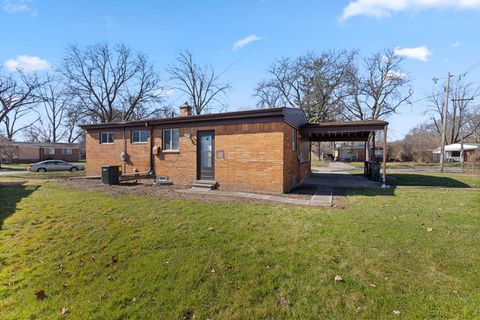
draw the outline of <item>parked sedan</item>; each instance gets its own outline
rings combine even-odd
[[[30,164],[27,168],[28,171],[35,172],[60,171],[70,171],[72,172],[80,170],[84,170],[84,166],[83,165],[73,164],[60,160],[47,160],[45,161],[39,162],[34,164]]]

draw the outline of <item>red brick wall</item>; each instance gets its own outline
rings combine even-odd
[[[69,148],[72,150],[72,154],[63,154],[63,148],[54,148],[55,152],[55,154],[45,154],[45,148],[41,147],[43,148],[40,148],[40,159],[41,161],[46,160],[62,160],[71,162],[75,162],[79,160],[79,153],[78,149],[73,148]]]
[[[291,133],[291,127],[283,122],[275,123],[257,123],[199,127],[180,127],[180,146],[178,152],[162,152],[154,157],[155,172],[157,176],[168,176],[175,184],[189,185],[193,183],[197,174],[196,147],[197,131],[210,130],[215,130],[215,179],[219,184],[221,189],[234,190],[280,192],[287,191],[291,186],[285,183],[295,175],[298,182],[303,178],[303,174],[298,167],[298,161],[291,151],[291,143],[288,148],[284,146],[288,139],[287,131]],[[140,171],[149,171],[150,141],[143,144],[131,144],[130,139],[130,129],[125,129],[126,145],[126,150],[129,156],[129,161],[125,166],[119,157],[124,148],[124,141],[122,137],[122,129],[110,130],[103,131],[114,132],[114,144],[99,144],[100,130],[90,130],[86,135],[86,153],[87,161],[86,168],[88,176],[99,176],[103,165],[124,165],[124,173],[130,173],[136,168]],[[154,145],[162,148],[162,128],[155,128],[153,132]],[[223,151],[224,159],[217,158],[217,151]]]
[[[284,174],[283,185],[284,191],[288,191],[298,185],[311,170],[310,162],[304,163],[300,163],[299,158],[301,145],[300,144],[301,138],[299,130],[296,130],[296,150],[294,151],[292,146],[293,136],[293,130],[294,128],[284,122],[283,126],[284,136],[284,141],[283,145],[284,151]]]

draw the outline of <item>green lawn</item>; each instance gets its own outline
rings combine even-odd
[[[389,185],[400,186],[424,186],[447,187],[476,188],[480,188],[480,175],[476,175],[457,173],[405,173],[387,173],[387,182]]]
[[[348,194],[343,209],[323,209],[276,205],[220,204],[137,196],[116,196],[74,190],[61,185],[37,180],[24,185],[3,181],[0,192],[0,319],[194,319],[268,319],[480,319],[480,195],[476,191],[411,189],[356,191]],[[38,301],[35,294],[43,289],[47,298]],[[335,275],[340,275],[345,282],[334,282]],[[61,316],[61,308],[68,308],[69,314]]]

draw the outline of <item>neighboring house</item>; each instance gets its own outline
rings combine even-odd
[[[444,159],[448,162],[461,162],[461,143],[454,143],[456,144],[445,145],[445,154]],[[464,151],[464,161],[470,161],[476,151],[480,151],[480,144],[464,143],[463,147]],[[435,148],[432,152],[436,160],[440,160],[441,148]]]
[[[335,153],[335,160],[339,161],[358,162],[362,162],[366,160],[365,143],[359,144],[341,144],[336,146]],[[376,160],[382,159],[383,155],[383,147],[375,147],[374,154]]]
[[[344,128],[341,123],[309,124],[302,110],[290,108],[264,109],[214,114],[192,115],[192,108],[185,104],[180,107],[180,117],[84,125],[86,144],[86,166],[87,176],[100,177],[102,170],[102,166],[113,165],[121,166],[123,175],[137,172],[168,177],[171,182],[186,185],[211,182],[223,189],[251,191],[285,192],[298,185],[310,171],[310,141],[326,141],[340,136],[355,139],[365,139],[371,132],[369,128],[386,129],[387,122],[371,121]]]
[[[20,142],[12,142],[11,154],[13,163],[28,163],[54,159],[56,160],[75,161],[79,161],[79,149],[77,144],[59,143],[42,143]],[[5,154],[3,158],[8,158]]]

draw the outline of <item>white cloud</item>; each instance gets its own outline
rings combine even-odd
[[[33,17],[37,16],[37,12],[31,5],[31,1],[29,0],[21,0],[17,1],[13,0],[4,0],[3,3],[3,10],[7,12],[12,14],[19,13],[29,13]]]
[[[167,98],[171,96],[175,93],[175,90],[172,88],[162,88],[158,90],[157,89],[156,94],[160,97],[162,97]]]
[[[22,71],[29,72],[50,69],[51,67],[48,61],[35,56],[20,55],[15,59],[11,59],[4,62],[4,67],[10,71],[14,71],[18,69]]]
[[[459,41],[455,41],[451,46],[454,48],[457,48],[462,46],[463,44],[463,43]]]
[[[403,79],[407,76],[406,73],[397,71],[390,70],[387,75],[390,78],[395,79],[399,79],[399,80]]]
[[[418,46],[420,47],[408,48],[402,48],[396,47],[393,54],[407,58],[414,59],[422,61],[428,61],[428,57],[433,53],[425,46]]]
[[[262,40],[263,38],[256,35],[251,35],[237,41],[233,44],[233,50],[237,50],[247,45],[252,42]]]
[[[353,0],[344,8],[340,20],[344,21],[352,17],[359,16],[368,16],[378,18],[390,17],[392,13],[410,10],[441,9],[447,9],[470,10],[475,9],[480,10],[480,0]]]

